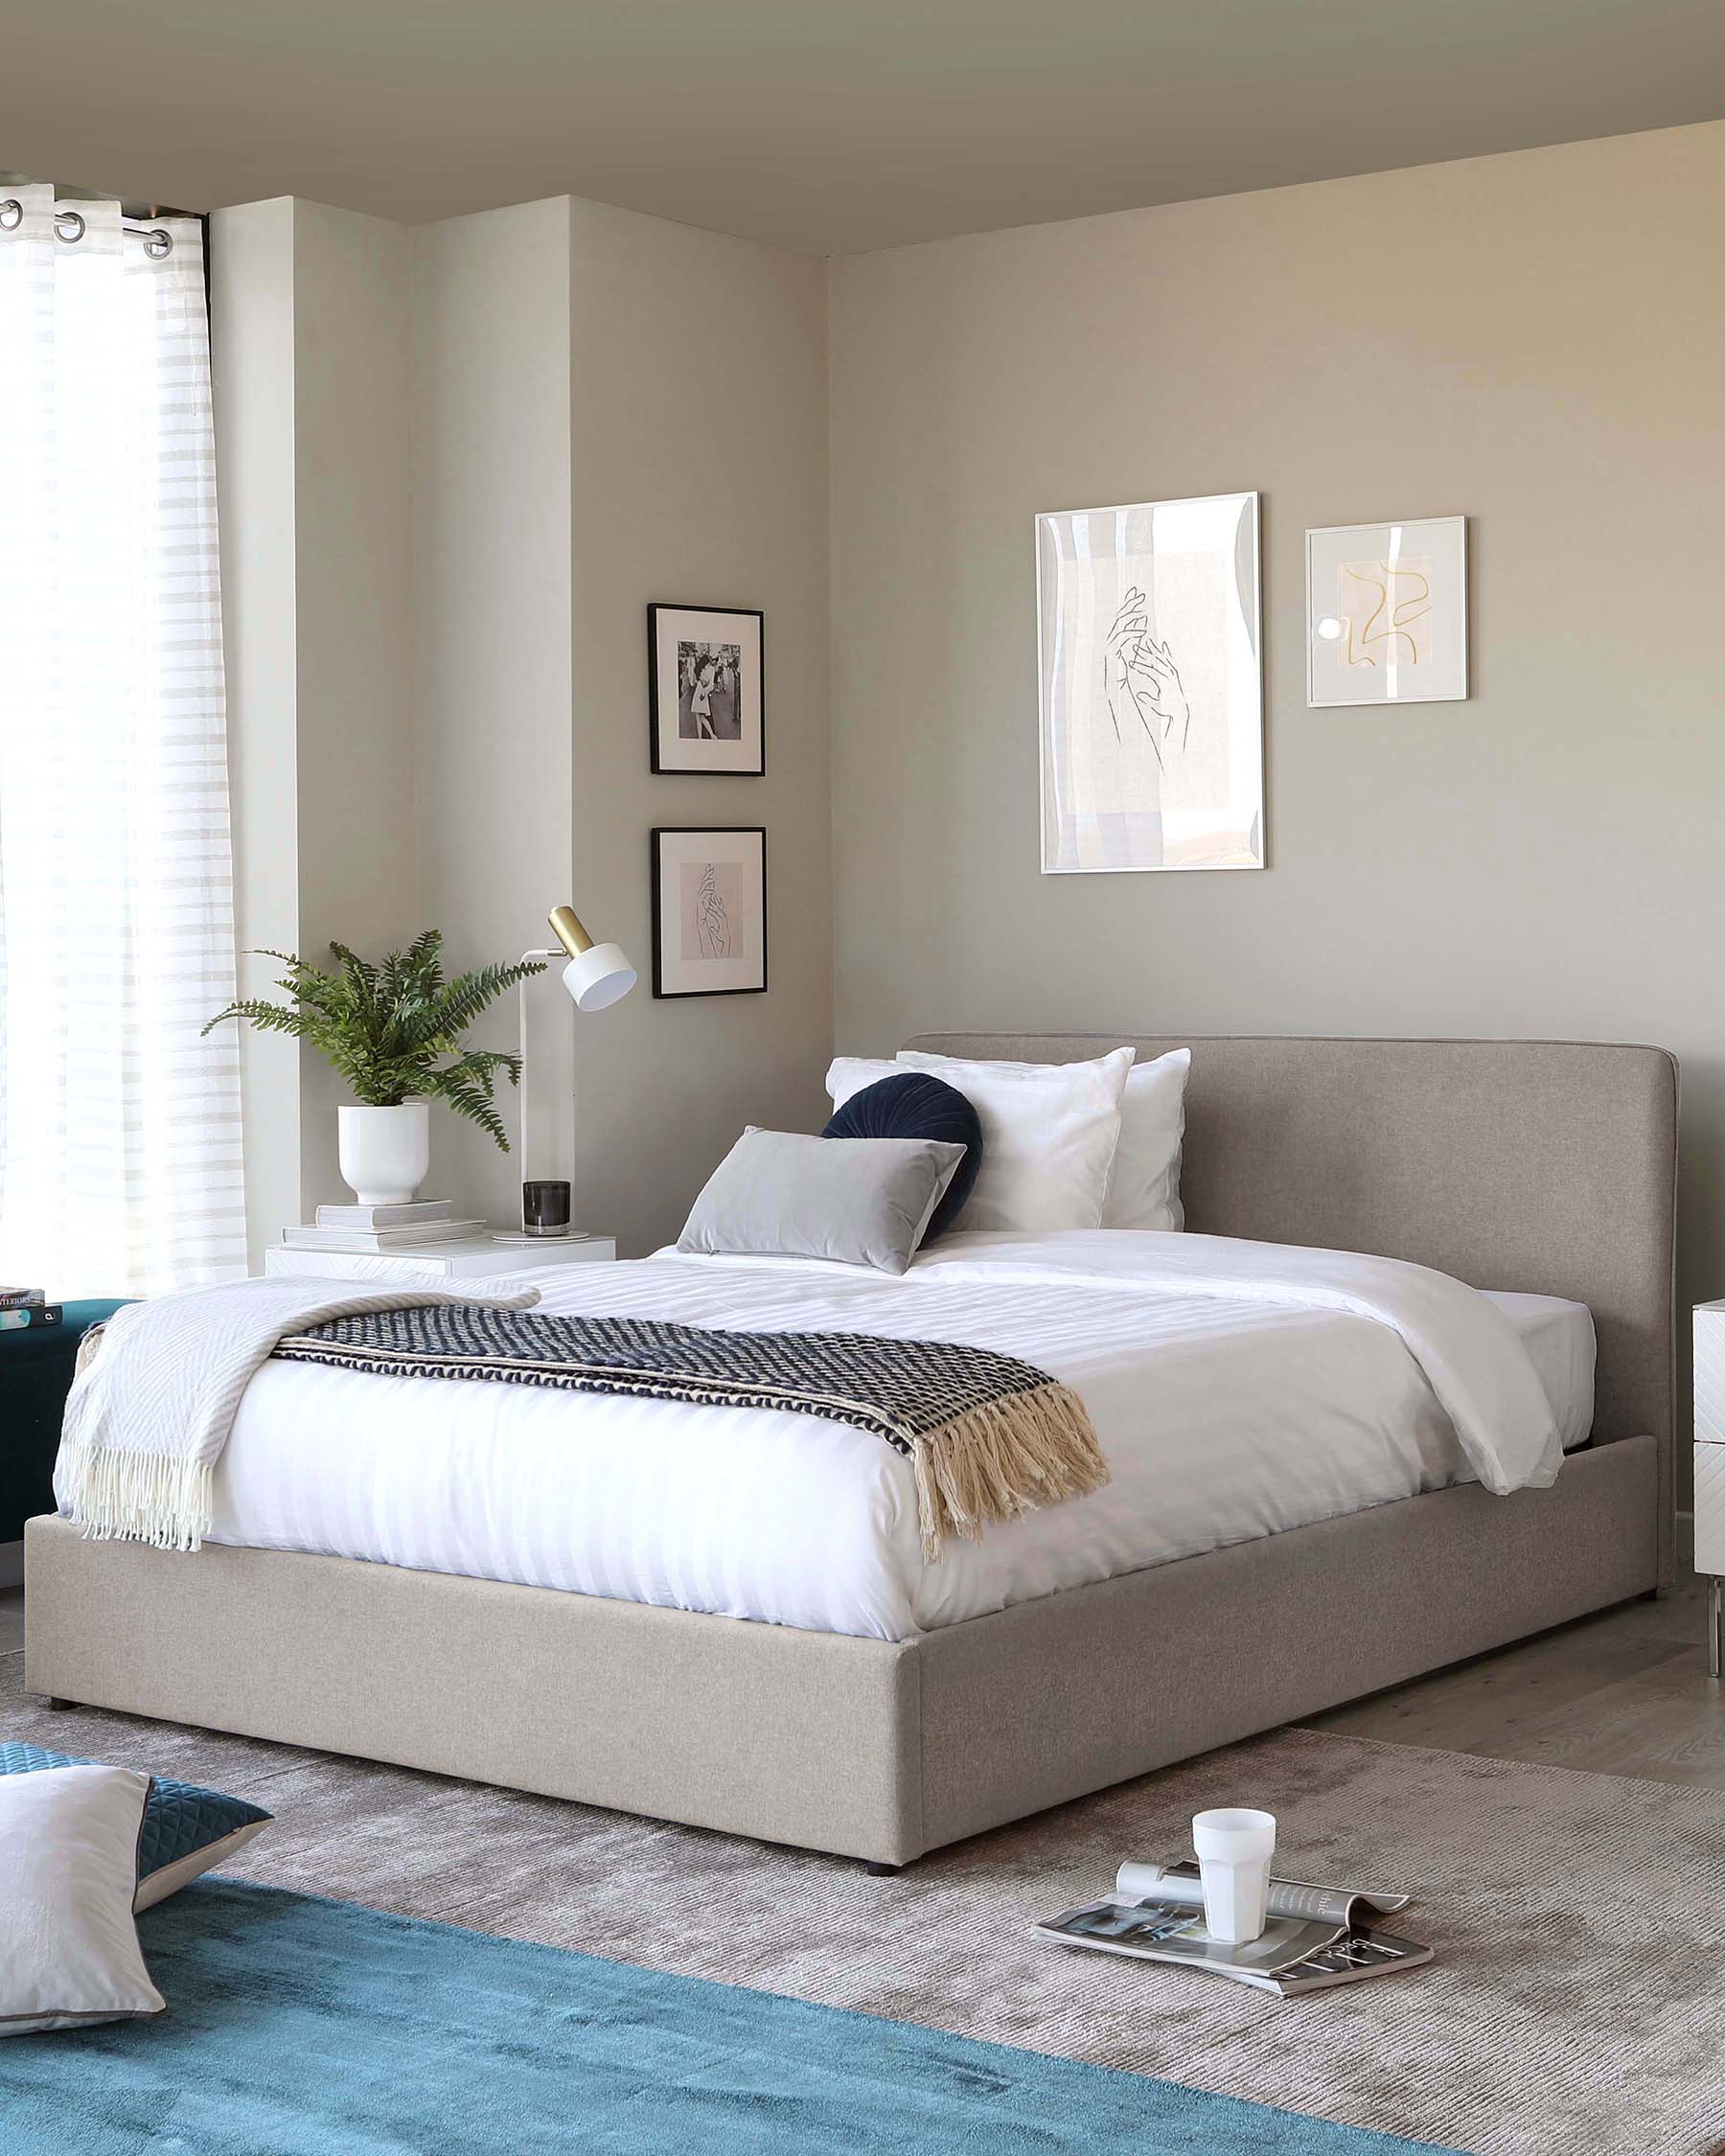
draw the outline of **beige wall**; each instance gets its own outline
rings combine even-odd
[[[549,940],[545,911],[573,897],[596,932],[622,940],[641,969],[641,989],[614,1012],[580,1021],[555,978],[533,985],[533,1125],[524,1159],[442,1111],[433,1116],[432,1189],[498,1223],[515,1219],[520,1173],[577,1174],[580,1218],[635,1253],[676,1232],[697,1187],[746,1121],[816,1117],[831,1038],[831,883],[826,659],[825,266],[817,261],[563,198],[414,228],[286,200],[220,214],[216,297],[242,940],[320,954],[334,936],[374,954],[429,924],[445,929],[452,967],[509,958]],[[761,607],[767,613],[769,775],[756,781],[649,777],[644,609],[655,598]],[[651,998],[648,833],[654,822],[769,825],[771,984],[767,996],[659,1003]],[[342,1193],[335,1162],[336,1083],[321,1061],[276,1040],[247,1040],[247,1101],[254,1242]],[[513,995],[474,1029],[476,1043],[515,1045]],[[513,1141],[519,1103],[505,1088],[502,1109]],[[260,961],[249,985],[267,993],[275,969]]]
[[[834,263],[831,330],[838,1045],[878,1052],[929,1025],[1524,1035],[1655,1041],[1679,1050],[1686,1077],[1685,1292],[1725,1293],[1725,1067],[1718,1016],[1725,894],[1718,519],[1724,493],[1725,126],[1708,126],[1014,232]],[[1268,872],[1045,878],[1040,875],[1032,516],[1035,511],[1254,488],[1264,493]],[[1471,518],[1474,697],[1403,711],[1305,709],[1303,688],[1303,536],[1306,526],[1458,512]]]
[[[747,1118],[814,1127],[833,1025],[828,819],[836,828],[837,1044],[877,1049],[932,1023],[1525,1034],[1653,1039],[1678,1048],[1686,1067],[1686,1293],[1725,1286],[1725,1235],[1706,1196],[1725,1166],[1725,1066],[1711,1037],[1725,731],[1716,715],[1713,519],[1725,460],[1716,381],[1725,313],[1714,239],[1725,203],[1725,127],[1707,126],[817,263],[567,199],[416,230],[286,204],[222,213],[216,313],[245,940],[347,930],[375,941],[438,919],[459,961],[516,954],[564,895],[633,952],[644,987],[613,1012],[577,1022],[545,983],[536,1064],[551,1076],[529,1166],[564,1168],[578,1089],[580,1212],[637,1250],[672,1230],[698,1181]],[[1270,869],[1263,874],[1045,879],[1038,874],[1032,523],[1036,509],[1256,486],[1264,493]],[[1302,693],[1302,533],[1308,524],[1452,511],[1472,518],[1475,697],[1424,710],[1307,712]],[[656,1004],[649,995],[648,828],[711,820],[770,827],[773,986],[767,997]],[[644,608],[653,599],[763,606],[768,613],[768,776],[762,782],[648,776]],[[521,1164],[439,1115],[437,1170],[453,1195],[506,1219]],[[291,396],[265,291],[285,243],[294,256]],[[329,1194],[327,1105],[308,1092],[306,1199]],[[277,1181],[255,1112],[247,1143],[272,1205]],[[833,663],[830,774],[826,663],[829,530]],[[411,664],[396,666],[408,559]],[[292,830],[270,814],[291,775]],[[250,277],[252,316],[223,305]],[[411,858],[414,907],[394,919]],[[399,819],[412,762],[411,840]]]
[[[570,887],[571,701],[569,201],[559,198],[416,228],[413,244],[415,698],[421,729],[417,785],[423,925],[443,928],[451,968],[509,960],[549,941],[545,913]],[[521,1156],[501,1154],[484,1133],[441,1109],[434,1112],[431,1191],[501,1225],[518,1219]],[[567,1141],[554,1134],[550,1103],[569,1094],[570,1006],[552,1011],[548,985],[535,984],[536,1008],[546,1012],[533,1052],[541,1116],[528,1158],[534,1173],[555,1174]],[[510,1048],[517,1043],[517,998],[511,994],[472,1033],[472,1044]],[[519,1103],[506,1085],[500,1106],[514,1147]]]
[[[217,212],[211,219],[211,355],[216,435],[239,990],[247,998],[269,994],[277,968],[269,960],[246,955],[261,946],[294,949],[299,928],[296,712],[298,650],[294,500],[293,206],[282,198]],[[247,1240],[253,1266],[285,1219],[300,1217],[300,1059],[288,1044],[240,1028]]]
[[[820,1079],[832,1048],[831,857],[828,747],[825,267],[819,261],[578,200],[571,205],[575,710],[574,901],[594,934],[622,940],[642,975],[638,991],[609,1013],[577,1021],[578,1213],[638,1253],[676,1234],[701,1183],[748,1121],[806,1128],[821,1113]],[[770,985],[766,994],[665,1001],[652,998],[648,831],[680,823],[768,827]],[[758,779],[649,773],[645,608],[653,601],[759,608],[765,611],[766,775]]]
[[[408,538],[408,249],[405,230],[390,221],[308,202],[294,202],[294,290],[299,907],[298,950],[326,963],[333,938],[371,956],[405,941],[416,929],[417,840],[411,783],[415,738],[411,670],[411,576]],[[336,1161],[336,1104],[350,1096],[322,1057],[307,1047],[301,1055],[302,1218],[322,1199],[343,1195]]]
[[[404,229],[387,221],[285,198],[217,213],[212,224],[213,364],[218,456],[239,942],[243,953],[264,947],[322,954],[333,936],[372,951],[412,932],[416,884],[407,528],[407,249]],[[320,1056],[245,1028],[242,1048],[248,1233],[254,1258],[283,1225],[336,1192],[334,1104],[344,1095]],[[241,957],[242,993],[271,995],[280,968],[267,958]]]
[[[421,899],[464,964],[546,943],[546,909],[572,898],[595,935],[622,941],[642,975],[636,994],[609,1013],[581,1019],[552,977],[531,988],[533,1114],[526,1158],[503,1156],[448,1115],[434,1118],[434,1181],[495,1221],[513,1218],[520,1174],[574,1174],[578,1220],[636,1254],[676,1233],[696,1189],[747,1120],[811,1116],[831,1041],[830,841],[826,678],[825,269],[819,262],[567,198],[417,228],[414,234],[414,562]],[[769,616],[769,776],[756,782],[649,775],[644,609],[655,598],[762,607]],[[671,1003],[652,999],[648,835],[653,823],[765,823],[770,827],[772,984],[767,996]],[[474,1037],[513,1045],[514,998]]]

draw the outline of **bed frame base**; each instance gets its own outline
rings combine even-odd
[[[1063,1593],[898,1642],[844,1637],[343,1559],[210,1545],[192,1557],[124,1544],[88,1542],[58,1517],[28,1523],[25,1686],[38,1694],[494,1783],[898,1867],[939,1846],[1630,1598],[1659,1585],[1659,1448],[1642,1435],[1573,1456],[1552,1489],[1495,1499],[1473,1485],[1433,1493]]]

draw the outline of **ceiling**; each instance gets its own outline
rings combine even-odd
[[[24,0],[0,30],[0,166],[196,210],[288,193],[413,222],[565,192],[820,254],[845,251],[1714,118],[1725,114],[1725,7],[1720,0]]]

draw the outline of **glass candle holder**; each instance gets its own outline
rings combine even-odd
[[[528,1236],[565,1237],[569,1232],[571,1209],[571,1183],[565,1180],[537,1180],[524,1181],[522,1187],[522,1228]]]

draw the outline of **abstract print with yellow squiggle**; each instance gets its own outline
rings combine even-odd
[[[1347,631],[1346,664],[1376,666],[1386,659],[1398,666],[1429,663],[1433,654],[1432,562],[1431,559],[1343,562],[1338,569],[1337,604]]]

